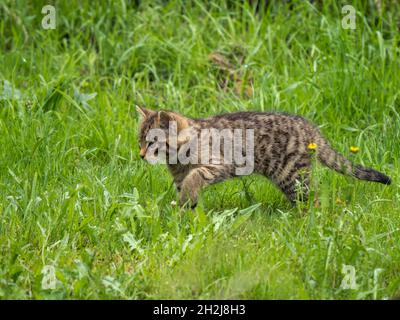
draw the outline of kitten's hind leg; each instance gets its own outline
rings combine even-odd
[[[299,170],[289,177],[283,180],[277,180],[277,184],[282,191],[288,199],[292,204],[296,204],[296,202],[305,202],[308,200],[309,192],[310,175],[308,171],[303,170]]]

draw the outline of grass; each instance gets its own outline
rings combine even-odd
[[[357,13],[355,31],[341,28],[341,2],[276,1],[257,12],[246,2],[157,2],[103,1],[95,5],[84,1],[56,1],[57,25],[55,31],[41,28],[41,1],[8,1],[0,3],[0,146],[0,299],[157,299],[161,298],[242,299],[385,299],[400,295],[400,196],[399,187],[400,121],[398,3],[383,3],[380,12],[372,1],[352,1]],[[229,181],[206,189],[202,194],[198,209],[182,212],[169,204],[176,198],[171,178],[164,166],[152,166],[139,159],[135,104],[175,110],[196,118],[229,111],[248,110],[279,110],[301,115],[316,123],[335,148],[358,163],[381,170],[393,178],[392,186],[361,182],[317,166],[313,178],[322,200],[319,208],[310,207],[306,213],[289,205],[282,194],[267,180],[254,176]],[[253,79],[254,94],[251,98],[236,92],[231,85],[224,91],[217,85],[223,76],[207,57],[215,50],[229,57],[240,77]],[[341,284],[345,276],[343,265],[354,266],[357,289],[344,289]],[[57,283],[53,290],[42,286],[47,266],[54,267]],[[359,146],[359,153],[350,155],[349,146]]]

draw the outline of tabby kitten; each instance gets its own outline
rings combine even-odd
[[[253,160],[254,172],[265,176],[272,180],[284,193],[292,204],[298,200],[307,201],[309,177],[313,156],[328,167],[336,171],[359,179],[387,184],[391,184],[391,179],[378,171],[354,164],[332,148],[316,127],[307,122],[304,118],[283,113],[242,112],[223,114],[204,119],[192,119],[171,111],[155,111],[136,106],[137,110],[142,117],[139,136],[140,152],[141,158],[152,162],[149,150],[153,149],[153,157],[163,150],[167,164],[179,193],[179,201],[180,205],[196,206],[199,192],[204,187],[239,175],[237,171],[238,165],[223,159],[227,152],[221,148],[217,149],[217,154],[213,153],[214,161],[187,162],[183,163],[179,161],[175,162],[170,161],[172,152],[179,153],[191,141],[195,141],[196,151],[189,150],[193,154],[197,155],[210,147],[210,142],[200,133],[208,130],[239,129],[243,131],[251,131],[254,139]],[[165,133],[165,139],[155,139],[149,141],[150,132],[155,129]],[[172,143],[170,127],[174,123],[178,137],[176,144]],[[184,138],[180,139],[180,132],[186,132]],[[241,142],[245,143],[245,134]],[[186,147],[185,153],[189,153]]]

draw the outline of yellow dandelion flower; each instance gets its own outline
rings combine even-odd
[[[359,151],[359,147],[355,146],[352,146],[351,145],[350,150],[352,153],[357,153]]]
[[[315,143],[312,143],[308,144],[307,148],[310,150],[316,150],[317,148],[317,144]]]

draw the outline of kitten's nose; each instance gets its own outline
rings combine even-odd
[[[145,150],[141,149],[143,150],[140,150],[140,155],[141,159],[144,159],[146,151],[145,153]]]

